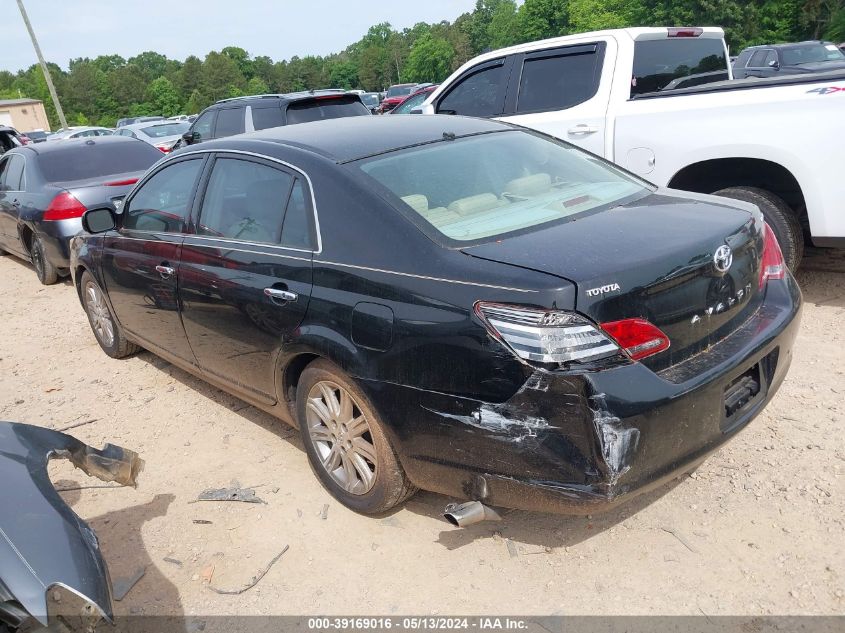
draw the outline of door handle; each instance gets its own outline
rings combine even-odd
[[[298,297],[297,293],[287,290],[269,287],[264,289],[264,293],[271,301],[276,302],[276,300],[280,300],[284,302],[289,302],[296,301]]]
[[[168,279],[175,272],[174,268],[164,265],[157,265],[155,268],[160,275],[162,279]]]
[[[585,135],[594,133],[598,131],[598,127],[585,124],[579,124],[567,130],[568,135]]]

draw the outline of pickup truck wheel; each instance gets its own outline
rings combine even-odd
[[[339,501],[354,511],[366,514],[382,513],[403,502],[417,490],[408,479],[384,430],[384,425],[374,407],[358,386],[340,368],[321,358],[309,364],[303,372],[297,386],[296,409],[303,442],[311,467],[325,488]]]
[[[731,187],[714,192],[714,195],[735,199],[752,203],[759,207],[766,221],[770,225],[781,248],[786,263],[789,269],[794,272],[798,267],[803,256],[804,246],[804,236],[799,220],[791,208],[778,196],[766,190],[754,187]]]

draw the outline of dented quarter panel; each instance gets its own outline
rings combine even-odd
[[[107,567],[102,557],[95,532],[66,505],[50,482],[47,471],[47,463],[51,457],[65,458],[91,476],[125,485],[134,485],[143,463],[135,453],[113,445],[97,450],[68,435],[45,428],[0,421],[0,563],[0,577],[2,583],[27,612],[43,624],[47,624],[47,591],[54,586],[62,586],[83,597],[97,608],[103,617],[112,620],[111,586]]]

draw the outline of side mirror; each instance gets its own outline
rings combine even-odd
[[[780,69],[779,68],[779,62],[776,60],[772,60],[774,61],[769,62],[768,66],[773,69],[776,70]]]
[[[89,233],[94,234],[102,233],[116,228],[116,220],[114,212],[111,208],[104,207],[90,209],[83,214],[81,221],[83,229]]]
[[[181,138],[185,145],[189,145],[199,140],[199,135],[193,131],[189,130],[183,134]]]

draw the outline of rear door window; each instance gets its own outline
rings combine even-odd
[[[747,67],[762,68],[768,67],[769,63],[773,61],[777,61],[777,56],[774,50],[768,49],[756,51],[752,56]]]
[[[524,59],[520,79],[516,113],[525,113],[567,109],[591,99],[598,92],[605,47],[603,43],[583,45],[528,55]]]
[[[156,173],[140,187],[125,207],[122,228],[128,230],[180,233],[185,231],[190,210],[190,204],[203,163],[202,157],[172,163]]]
[[[23,176],[25,164],[25,159],[21,156],[13,155],[8,157],[5,169],[3,169],[2,178],[0,181],[0,187],[5,191],[21,191],[24,189]]]
[[[436,112],[442,113],[482,117],[490,117],[502,114],[504,107],[504,98],[506,83],[508,78],[505,74],[505,59],[490,62],[460,79],[439,101]]]
[[[282,126],[285,124],[283,109],[278,105],[272,107],[258,108],[253,106],[252,111],[253,125],[255,130],[259,130]]]
[[[357,96],[332,96],[293,102],[288,105],[286,113],[287,125],[352,116],[371,116],[372,114],[368,108],[361,103]]]
[[[635,41],[633,73],[631,80],[631,96],[669,89],[726,80],[728,76],[728,66],[723,40],[719,38],[687,37],[667,38],[663,39]],[[692,81],[682,82],[675,81],[684,78],[692,78]]]
[[[245,130],[245,108],[241,107],[240,108],[220,109],[218,113],[216,126],[214,134],[215,138],[221,138],[243,133]]]
[[[312,212],[308,190],[302,178],[296,178],[285,213],[281,241],[282,245],[293,248],[309,250],[313,248],[312,226],[311,222]]]
[[[294,178],[285,171],[256,162],[230,158],[218,158],[215,163],[207,186],[197,227],[198,234],[255,242],[279,244],[285,210]]]

